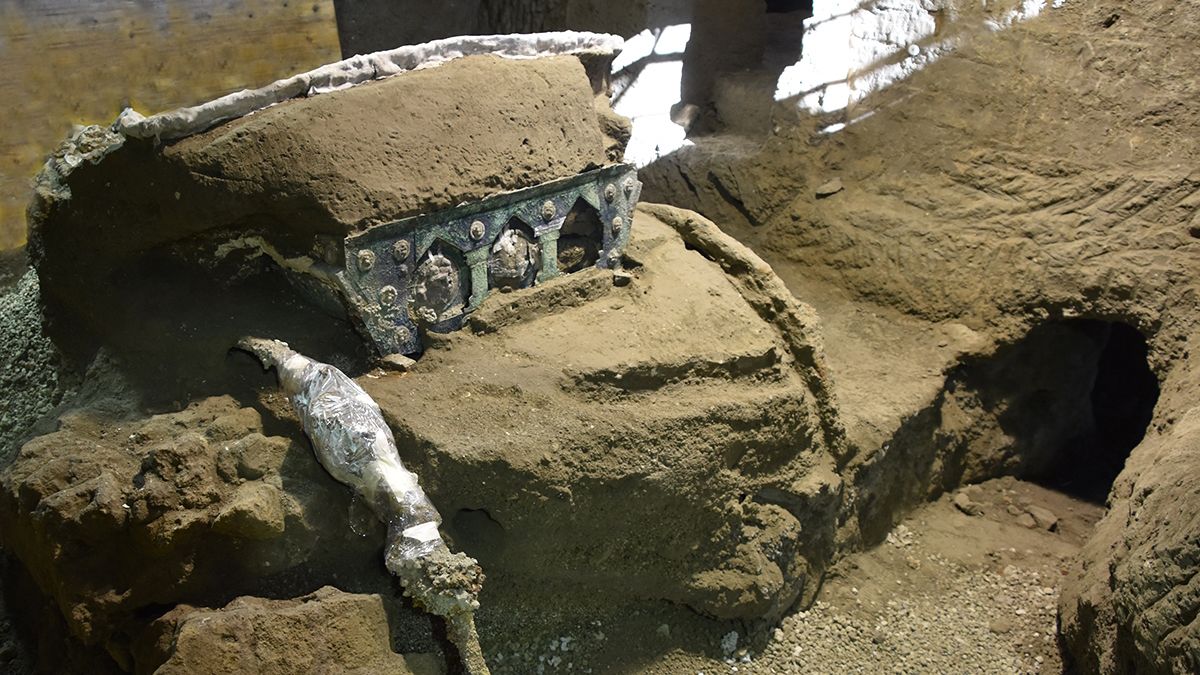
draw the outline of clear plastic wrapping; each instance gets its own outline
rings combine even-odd
[[[251,348],[266,364],[275,366],[283,389],[301,420],[304,430],[312,442],[317,459],[334,478],[352,488],[388,527],[388,568],[427,555],[443,543],[439,534],[440,516],[419,485],[417,476],[406,469],[400,460],[393,435],[378,406],[357,383],[333,366],[315,361],[288,349],[283,343],[272,341],[254,341]]]
[[[402,466],[393,435],[377,405],[363,389],[337,368],[297,354],[283,342],[245,337],[238,345],[257,356],[267,368],[275,367],[281,386],[296,411],[313,446],[316,457],[329,474],[355,491],[388,527],[385,564],[417,605],[446,619],[449,638],[458,646],[464,668],[469,675],[488,675],[489,670],[480,645],[473,617],[485,576],[475,560],[462,553],[451,553],[441,538],[438,528],[442,519],[417,482],[417,476]]]

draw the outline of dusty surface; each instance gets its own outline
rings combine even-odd
[[[1000,478],[961,491],[980,512],[972,516],[955,506],[951,494],[912,513],[875,549],[846,558],[831,572],[817,603],[784,619],[764,647],[755,644],[735,650],[725,662],[696,664],[703,672],[776,673],[866,673],[889,672],[1062,673],[1056,633],[1056,601],[1070,561],[1090,534],[1103,509],[1024,482]],[[1030,511],[1055,514],[1053,530],[1020,522]]]
[[[271,0],[193,0],[185,4],[154,0],[138,3],[60,0],[37,0],[0,6],[0,93],[8,103],[7,132],[0,141],[0,250],[20,246],[26,239],[24,212],[31,192],[30,183],[49,150],[77,124],[110,123],[125,104],[152,111],[187,105],[242,88],[258,86],[337,58],[338,42],[332,1],[282,2]]]
[[[848,318],[859,301],[889,307],[908,316],[898,321],[845,323],[878,332],[885,356],[902,350],[920,360],[880,358],[865,350],[847,360],[838,355],[840,338],[827,337],[830,364],[844,399],[867,393],[845,384],[846,376],[877,367],[884,381],[877,404],[845,408],[873,426],[871,409],[885,413],[888,399],[917,401],[935,380],[919,373],[945,364],[928,343],[953,322],[964,337],[976,332],[984,345],[1018,342],[1032,327],[1084,319],[1115,320],[1136,329],[1149,340],[1149,358],[1163,389],[1147,439],[1134,451],[1110,498],[1112,508],[1067,586],[1062,615],[1070,656],[1087,671],[1185,672],[1195,669],[1197,596],[1189,585],[1196,571],[1190,527],[1194,498],[1170,476],[1191,463],[1190,390],[1200,249],[1196,171],[1198,117],[1179,102],[1195,98],[1196,79],[1176,54],[1196,31],[1200,8],[1195,2],[1124,4],[1076,1],[1010,31],[982,38],[854,111],[876,113],[832,136],[814,138],[808,129],[788,127],[764,143],[719,136],[680,152],[647,174],[647,196],[690,206],[718,219],[772,262],[800,298],[832,297]],[[1086,451],[1073,466],[1086,469],[1092,464]],[[826,322],[834,332],[838,313],[826,312]],[[836,178],[842,190],[822,189]],[[904,345],[920,335],[917,350]]]
[[[773,326],[757,316],[717,265],[684,248],[677,234],[650,216],[638,214],[630,256],[639,262],[634,281],[588,303],[478,336],[456,334],[426,355],[411,373],[362,380],[405,445],[422,449],[413,469],[428,478],[427,491],[445,515],[457,543],[484,565],[496,594],[519,594],[524,600],[570,586],[581,594],[604,592],[613,601],[646,598],[671,600],[724,619],[775,616],[814,589],[829,548],[840,487],[822,434],[820,413]],[[487,302],[507,302],[503,293]]]
[[[1200,495],[1192,479],[1200,465],[1200,413],[1195,404],[1200,371],[1191,360],[1172,370],[1163,384],[1162,412],[1147,440],[1130,456],[1126,469],[1117,480],[1109,500],[1110,509],[1072,568],[1061,604],[1061,618],[1067,645],[1083,670],[1103,672],[1193,672],[1200,668],[1200,628],[1197,624],[1200,591],[1197,587],[1199,538],[1196,501]],[[1194,335],[1186,345],[1192,355],[1199,346]]]
[[[225,397],[200,401],[184,411],[124,422],[109,411],[77,410],[60,419],[60,429],[26,444],[4,475],[2,517],[5,549],[23,560],[41,589],[55,600],[72,633],[90,644],[104,644],[121,662],[132,638],[126,624],[139,609],[196,598],[217,599],[254,589],[295,587],[334,561],[345,574],[356,570],[341,563],[369,558],[378,544],[357,537],[344,526],[350,496],[319,468],[307,447],[286,438],[265,435],[260,414]],[[148,557],[157,563],[148,568],[142,564]],[[36,521],[28,518],[35,509],[40,515]]]
[[[1134,8],[1081,0],[1009,32],[985,37],[874,100],[876,114],[826,138],[788,124],[763,142],[715,136],[649,170],[647,191],[708,213],[740,243],[697,214],[652,205],[639,211],[624,278],[588,271],[530,290],[491,296],[463,332],[438,340],[408,373],[367,370],[350,325],[298,299],[277,271],[283,257],[211,263],[215,227],[270,235],[279,249],[317,261],[312,235],[345,233],[400,207],[444,204],[456,198],[415,177],[411,186],[379,188],[369,159],[403,168],[385,139],[338,156],[338,132],[309,124],[339,100],[386,110],[378,84],[285,105],[164,149],[129,146],[71,175],[72,202],[51,202],[35,258],[53,315],[85,345],[114,341],[139,393],[157,386],[145,373],[170,374],[166,414],[68,413],[59,432],[32,440],[3,476],[3,538],[61,609],[74,636],[105,646],[116,663],[137,662],[136,640],[175,604],[223,608],[236,594],[259,597],[218,613],[222,625],[322,616],[287,604],[328,584],[361,598],[389,593],[379,563],[380,534],[347,535],[336,486],[320,472],[267,378],[225,352],[224,331],[269,330],[320,359],[359,368],[359,381],[381,403],[403,454],[442,511],[449,540],[481,561],[487,574],[478,621],[485,653],[496,672],[770,672],[815,670],[1189,672],[1197,670],[1195,488],[1184,477],[1196,473],[1197,178],[1197,117],[1178,101],[1195,99],[1196,80],[1180,59],[1200,18],[1197,2],[1145,3]],[[388,616],[394,651],[433,653],[438,626],[404,610]],[[564,119],[599,126],[592,91],[581,64],[544,63],[574,92]],[[610,140],[597,130],[584,145],[519,165],[524,180],[603,157]],[[509,175],[511,124],[472,179],[438,176],[471,196]],[[988,481],[1001,474],[1030,478],[1108,505],[1108,512],[1024,483]],[[303,149],[326,150],[331,174],[309,174]],[[143,575],[129,569],[155,543],[162,564]],[[107,191],[102,182],[126,172],[144,191]],[[458,64],[467,81],[502,66],[466,59]],[[433,117],[420,143],[455,142]],[[78,237],[100,233],[94,264],[83,259]],[[107,321],[135,329],[97,340]],[[245,450],[248,475],[232,455]],[[271,198],[276,182],[292,196]]]
[[[567,175],[605,163],[610,144],[601,129],[601,111],[582,63],[575,57],[517,61],[480,56],[359,86],[341,92],[291,101],[164,147],[130,139],[95,165],[85,162],[58,186],[46,173],[31,245],[56,339],[72,357],[86,364],[97,343],[110,345],[130,363],[155,364],[146,375],[169,401],[228,391],[235,383],[207,378],[219,370],[225,347],[247,332],[271,334],[304,350],[337,354],[334,364],[351,367],[363,348],[346,320],[329,322],[323,314],[344,314],[337,301],[305,306],[279,267],[302,271],[341,265],[339,239],[356,228]],[[224,290],[219,300],[179,313],[216,278]],[[141,337],[149,324],[157,324],[166,339],[150,344]]]
[[[1194,126],[1200,121],[1173,103],[1194,96],[1195,78],[1144,71],[1144,49],[1160,50],[1165,64],[1198,19],[1193,3],[1151,3],[1134,12],[1116,10],[1102,2],[1078,2],[1009,31],[979,40],[870,102],[876,114],[797,153],[810,139],[809,128],[785,126],[777,137],[760,145],[723,137],[682,150],[647,174],[647,197],[700,208],[773,261],[801,264],[805,278],[824,281],[852,295],[931,320],[956,318],[977,329],[985,325],[1023,323],[1038,311],[1044,316],[1119,315],[1145,331],[1157,330],[1161,315],[1184,317],[1195,303],[1186,298],[1197,244],[1195,234]],[[846,189],[819,198],[816,188],[837,177]],[[1121,18],[1107,29],[1103,22],[1114,12]],[[1030,99],[1048,102],[1034,109],[1025,106]]]
[[[379,595],[350,594],[328,587],[294,600],[268,600],[252,597],[238,598],[219,610],[209,610],[180,605],[152,624],[141,647],[150,664],[162,663],[151,671],[159,674],[224,673],[237,672],[253,664],[255,672],[284,674],[301,672],[340,673],[394,673],[398,675],[442,675],[446,670],[443,659],[432,654],[399,654],[393,651],[385,602]]]
[[[164,153],[166,160],[189,167],[199,182],[227,182],[262,195],[269,190],[291,196],[302,210],[319,212],[333,222],[320,229],[344,231],[416,212],[446,208],[496,192],[526,187],[608,162],[592,105],[592,92],[579,59],[570,55],[515,63],[493,56],[460,59],[435,69],[413,72],[351,88],[334,97],[327,95],[289,102],[180,141]]]
[[[970,516],[953,504],[953,494],[914,511],[876,548],[844,558],[828,574],[815,604],[794,609],[777,624],[759,625],[734,622],[714,625],[663,606],[640,605],[618,614],[595,612],[589,620],[565,621],[563,608],[521,625],[521,640],[494,646],[490,652],[493,671],[509,673],[623,672],[672,673],[846,673],[905,672],[1062,673],[1063,669],[1056,634],[1056,604],[1066,571],[1104,509],[1025,482],[1002,478],[963,490],[980,513]],[[1030,511],[1055,514],[1054,531],[1021,522]],[[544,625],[553,617],[557,626]]]
[[[830,295],[822,301],[833,332],[843,325],[864,326],[833,349],[807,352],[818,362],[796,369],[796,356],[821,345],[803,305],[776,317],[756,295],[782,282],[747,256],[694,215],[651,206],[635,221],[631,284],[615,288],[608,274],[584,272],[532,290],[491,296],[463,333],[441,339],[408,374],[369,373],[359,379],[384,408],[405,456],[443,512],[450,541],[480,559],[488,574],[478,620],[485,653],[495,672],[706,672],[811,670],[832,662],[866,672],[898,659],[917,671],[977,658],[982,671],[1054,670],[1058,644],[1051,639],[1058,580],[1100,510],[1021,483],[1003,482],[965,491],[974,517],[944,500],[904,522],[881,547],[822,572],[827,562],[888,533],[894,518],[955,481],[883,471],[903,451],[943,462],[954,447],[971,454],[988,450],[987,435],[957,434],[935,414],[914,428],[902,410],[922,406],[944,411],[956,364],[988,346],[971,332],[948,323],[932,349],[916,346],[919,324]],[[128,502],[133,540],[103,536],[112,547],[91,548],[87,575],[66,573],[80,560],[70,545],[54,560],[34,564],[68,613],[72,630],[141,668],[168,656],[137,646],[189,631],[173,659],[201,670],[225,657],[203,647],[222,626],[295,626],[282,632],[308,630],[325,609],[297,611],[251,598],[191,625],[183,608],[148,626],[146,618],[177,602],[218,607],[236,592],[290,596],[324,583],[380,594],[388,583],[376,567],[382,532],[359,541],[346,530],[347,498],[299,444],[282,400],[265,389],[251,409],[221,398],[143,422],[75,414],[65,418],[63,430],[28,444],[7,477],[10,549],[26,560],[53,541],[95,540],[109,522],[83,515]],[[915,377],[846,427],[846,448],[827,450],[818,402],[865,399],[866,382],[895,382]],[[121,580],[121,551],[161,539],[162,574]],[[398,652],[431,650],[421,619],[405,609],[389,617]],[[289,662],[247,638],[228,648],[264,668]],[[1054,535],[1022,525],[1040,505],[1058,517]],[[186,500],[143,523],[134,517],[151,498]],[[879,377],[911,341],[920,358],[888,378]],[[296,659],[325,659],[334,644],[287,648]],[[32,507],[53,527],[28,534],[19,513]],[[829,373],[835,392],[813,391],[812,372]],[[865,499],[894,485],[906,486],[895,501]],[[902,441],[891,454],[870,447],[881,439]],[[954,442],[922,442],[923,434],[939,431]],[[987,427],[991,416],[979,411],[964,418]],[[238,587],[210,585],[217,579],[240,579]],[[823,580],[822,604],[808,607]],[[128,590],[100,592],[97,581]]]
[[[830,554],[841,488],[826,441],[823,380],[812,378],[814,353],[797,321],[812,312],[797,304],[777,320],[769,308],[793,302],[770,272],[731,240],[704,255],[746,268],[732,277],[652,216],[639,212],[630,249],[631,283],[614,288],[611,273],[583,272],[531,290],[491,296],[468,331],[437,341],[411,373],[370,372],[359,380],[378,399],[396,432],[403,453],[444,515],[453,544],[480,559],[488,573],[478,623],[488,657],[548,631],[560,636],[595,621],[609,621],[615,636],[627,636],[641,624],[618,620],[631,610],[708,634],[740,621],[781,615],[798,600],[810,601]],[[392,589],[380,562],[382,531],[361,538],[349,529],[349,496],[320,469],[279,397],[247,359],[230,356],[220,367],[258,397],[244,404],[223,396],[154,416],[81,408],[61,417],[59,431],[33,439],[4,474],[0,522],[6,548],[32,570],[37,586],[52,597],[74,638],[103,647],[119,664],[140,669],[160,658],[139,650],[154,619],[177,603],[218,607],[238,593],[290,598],[324,584],[381,594]],[[395,643],[400,651],[428,651],[429,622],[406,610],[388,623],[409,627]],[[543,295],[563,295],[561,288],[584,294],[581,300],[519,322],[503,319],[545,306]],[[617,668],[629,657],[615,642],[596,645],[598,663]],[[512,654],[543,655],[517,646],[508,657],[518,673],[531,664]],[[548,611],[564,597],[573,599],[562,611]]]

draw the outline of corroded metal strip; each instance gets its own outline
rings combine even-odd
[[[559,275],[560,245],[563,227],[576,204],[583,201],[585,213],[576,216],[599,219],[594,241],[597,267],[619,268],[622,251],[628,242],[633,210],[640,196],[641,184],[632,165],[613,165],[442,211],[379,225],[345,239],[345,268],[338,276],[350,310],[382,354],[420,352],[420,329],[443,333],[460,328],[466,315],[479,306],[492,289],[489,280],[489,263],[498,239],[515,223],[528,240],[531,233],[541,254],[535,283],[542,283]],[[460,292],[461,301],[434,310],[420,303],[430,295],[458,298]]]

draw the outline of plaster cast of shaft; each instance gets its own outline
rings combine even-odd
[[[419,606],[447,620],[449,636],[457,646],[468,673],[476,675],[489,673],[481,651],[473,620],[484,575],[475,560],[461,553],[451,553],[439,534],[440,516],[419,485],[416,476],[402,465],[392,433],[378,406],[360,386],[335,367],[308,358],[290,349],[285,342],[244,337],[237,346],[257,356],[267,370],[274,367],[281,386],[298,415],[319,462],[333,477],[355,491],[388,528],[385,562],[387,569],[399,578],[406,594]]]

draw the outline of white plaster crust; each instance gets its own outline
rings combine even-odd
[[[518,59],[568,54],[617,54],[623,48],[623,39],[617,35],[565,31],[547,33],[477,36],[460,36],[363,55],[359,55],[280,80],[261,88],[238,91],[202,104],[146,116],[127,108],[114,123],[114,129],[129,137],[141,138],[174,139],[200,132],[222,122],[240,117],[292,98],[317,95],[414,70],[436,66],[461,57],[486,54]]]

